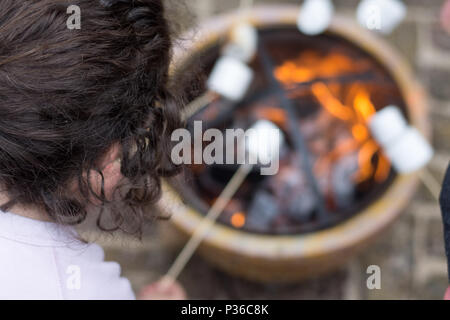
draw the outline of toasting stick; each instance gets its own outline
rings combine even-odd
[[[218,95],[230,101],[235,102],[242,100],[246,93],[253,79],[253,72],[247,64],[255,54],[257,45],[258,38],[256,29],[251,25],[245,22],[240,22],[230,31],[229,41],[223,50],[222,55],[215,64],[208,79],[207,84],[208,91],[196,99],[187,106],[183,112],[183,116],[186,120],[197,111],[204,107],[216,99]]]
[[[254,165],[250,163],[243,163],[238,169],[201,222],[194,231],[191,237],[182,250],[164,277],[162,286],[169,287],[182,271],[200,244],[229,202],[242,184]],[[266,164],[270,161],[278,161],[274,158],[279,156],[279,151],[284,142],[284,137],[278,127],[270,121],[264,120],[260,120],[248,130],[247,140],[243,139],[244,146],[249,158],[257,160],[257,162]]]
[[[420,177],[425,185],[433,196],[441,205],[442,214],[444,226],[444,236],[448,268],[449,283],[450,281],[450,202],[444,198],[440,199],[440,184],[429,171],[426,166],[433,156],[433,150],[427,141],[418,130],[408,125],[406,120],[398,108],[394,106],[389,106],[375,113],[370,120],[369,124],[372,134],[383,148],[387,156],[391,161],[392,165],[401,173],[409,173],[415,171],[420,170]],[[449,194],[450,185],[444,182],[442,194]],[[449,170],[444,181],[448,181]]]
[[[254,74],[250,67],[247,65],[255,55],[257,49],[258,39],[258,34],[256,28],[245,20],[246,11],[252,6],[252,0],[241,0],[241,16],[230,32],[228,37],[228,41],[222,50],[222,54],[216,62],[207,81],[207,85],[208,91],[196,99],[187,106],[183,113],[183,117],[186,119],[202,108],[215,100],[218,95],[232,102],[237,102],[243,99],[253,79]]]
[[[374,114],[369,121],[370,131],[375,139],[381,146],[394,167],[399,173],[406,174],[418,171],[421,179],[430,192],[437,200],[439,199],[440,185],[433,176],[426,168],[426,166],[433,156],[434,151],[429,143],[417,129],[409,125],[398,107],[394,106],[387,106]]]

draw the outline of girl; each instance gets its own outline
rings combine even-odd
[[[135,297],[127,280],[120,277],[120,267],[115,263],[103,261],[103,251],[99,246],[82,243],[72,226],[81,223],[87,217],[95,217],[100,230],[119,230],[139,235],[145,216],[161,194],[160,177],[176,173],[177,169],[170,160],[170,136],[172,131],[180,126],[178,102],[174,97],[168,78],[172,39],[161,0],[1,0],[0,5],[0,291],[0,299],[131,299]],[[182,298],[184,293],[177,284],[162,293],[157,284],[145,288],[142,298]],[[77,5],[81,11],[81,29],[68,29],[69,5]]]

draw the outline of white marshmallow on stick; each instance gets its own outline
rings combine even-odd
[[[254,57],[257,50],[258,40],[258,32],[254,26],[247,22],[240,22],[231,29],[229,36],[229,42],[225,47],[223,51],[224,55],[230,56],[235,58],[243,62],[248,63]]]
[[[258,37],[257,30],[250,24],[246,22],[240,22],[230,31],[229,40],[223,51],[223,55],[217,61],[211,73],[207,83],[209,89],[232,101],[239,101],[243,99],[253,79],[253,72],[246,64],[252,59],[255,54],[257,49]]]
[[[331,0],[305,0],[301,7],[297,22],[297,26],[302,33],[313,36],[323,33],[329,26],[333,17],[335,9],[333,4]]]
[[[387,34],[391,33],[402,21],[405,18],[407,9],[406,5],[401,0],[362,0],[358,5],[356,13],[357,19],[360,25],[370,30],[372,30]]]
[[[430,144],[420,132],[415,128],[409,125],[398,107],[390,105],[377,112],[370,118],[369,123],[370,130],[374,138],[380,145],[396,170],[400,173],[406,174],[419,170],[426,166],[433,156],[434,151]]]
[[[284,137],[281,131],[273,122],[266,120],[259,120],[250,128],[247,140],[245,144],[246,151],[250,156],[252,158],[257,160],[261,164],[267,164],[274,160],[275,157],[279,157],[279,152],[284,142]]]
[[[199,110],[214,101],[218,95],[235,102],[242,100],[247,92],[252,82],[254,75],[253,71],[244,63],[233,57],[225,55],[218,58],[206,83],[208,90],[202,95],[187,105],[183,111],[183,118],[188,119]]]
[[[229,100],[234,101],[238,101],[242,100],[251,84],[254,76],[253,71],[245,64],[252,59],[255,54],[257,49],[258,37],[257,30],[251,24],[244,22],[240,22],[231,30],[229,38],[230,42],[225,47],[223,51],[223,55],[217,60],[207,82],[208,89],[215,92]]]
[[[213,204],[206,215],[195,229],[191,237],[182,250],[164,277],[162,286],[167,288],[173,283],[182,271],[202,241],[232,198],[244,181],[247,176],[253,168],[253,164],[243,163],[233,176],[217,199]],[[254,131],[248,135],[248,140],[242,140],[248,143],[247,152],[251,153],[259,159],[263,160],[272,159],[279,155],[279,151],[284,143],[284,137],[278,127],[270,121],[264,120],[260,120],[251,127]],[[271,139],[272,147],[268,149],[261,144],[261,137],[268,137],[274,128],[279,131],[277,137]]]
[[[239,101],[243,99],[253,79],[253,71],[244,63],[236,58],[224,55],[218,59],[210,75],[207,82],[208,89],[215,92],[232,101]]]
[[[204,94],[191,103],[186,109],[184,116],[188,118],[197,111],[213,101],[215,95],[211,93],[216,93],[229,100],[236,102],[242,100],[247,92],[252,82],[254,75],[252,70],[246,65],[256,54],[258,43],[258,33],[255,27],[246,21],[242,16],[229,33],[228,42],[222,50],[222,56],[217,60],[209,77],[207,83],[209,91]],[[241,12],[244,17],[246,12],[253,4],[253,0],[241,1]]]

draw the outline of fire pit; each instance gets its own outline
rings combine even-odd
[[[264,281],[284,281],[303,278],[329,270],[347,259],[395,219],[414,192],[418,180],[414,175],[400,176],[395,171],[367,130],[366,121],[376,111],[390,104],[400,106],[408,120],[424,132],[428,133],[423,90],[419,88],[404,62],[384,42],[339,16],[334,19],[329,33],[314,37],[303,36],[296,28],[297,8],[289,6],[258,7],[252,11],[252,21],[258,28],[261,49],[250,65],[256,74],[254,82],[244,100],[236,104],[219,98],[189,120],[202,120],[204,129],[247,128],[260,119],[270,120],[282,129],[287,142],[280,155],[280,170],[275,176],[262,176],[256,171],[248,177],[204,241],[200,250],[208,259],[224,269],[247,278]],[[196,165],[188,168],[185,175],[168,187],[163,199],[174,210],[173,224],[184,233],[190,234],[236,170],[236,165]],[[189,69],[190,63],[200,56],[208,73],[218,57],[225,33],[233,23],[233,14],[217,18],[202,28],[207,34],[200,33],[187,52],[178,53],[179,73]],[[297,133],[289,129],[286,110],[281,107],[283,98],[289,100],[296,112]],[[300,134],[305,142],[304,148],[299,148],[292,142],[294,134]]]

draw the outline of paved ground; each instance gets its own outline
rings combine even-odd
[[[255,299],[259,298],[294,299],[441,299],[447,283],[439,208],[435,200],[431,197],[426,189],[421,188],[413,201],[398,221],[367,250],[340,270],[318,279],[312,279],[300,284],[270,286],[252,283],[227,275],[215,269],[196,255],[180,278],[191,298],[220,299]],[[392,44],[400,49],[414,67],[423,84],[428,88],[430,95],[434,136],[433,141],[437,153],[430,166],[435,176],[441,180],[450,156],[450,37],[438,29],[437,22],[437,8],[442,1],[434,0],[430,1],[408,0],[407,3],[411,4],[406,22],[388,38]],[[148,282],[156,279],[168,268],[177,251],[177,239],[166,222],[148,231],[142,243],[132,242],[121,238],[111,239],[103,239],[108,259],[120,262],[123,267],[123,274],[129,278],[136,289]],[[197,0],[194,10],[201,18],[237,6],[237,0],[229,1]],[[382,285],[380,290],[367,290],[365,269],[372,264],[380,265],[382,272]],[[341,0],[336,2],[341,12],[353,15],[355,0]],[[301,1],[289,1],[297,3]]]

